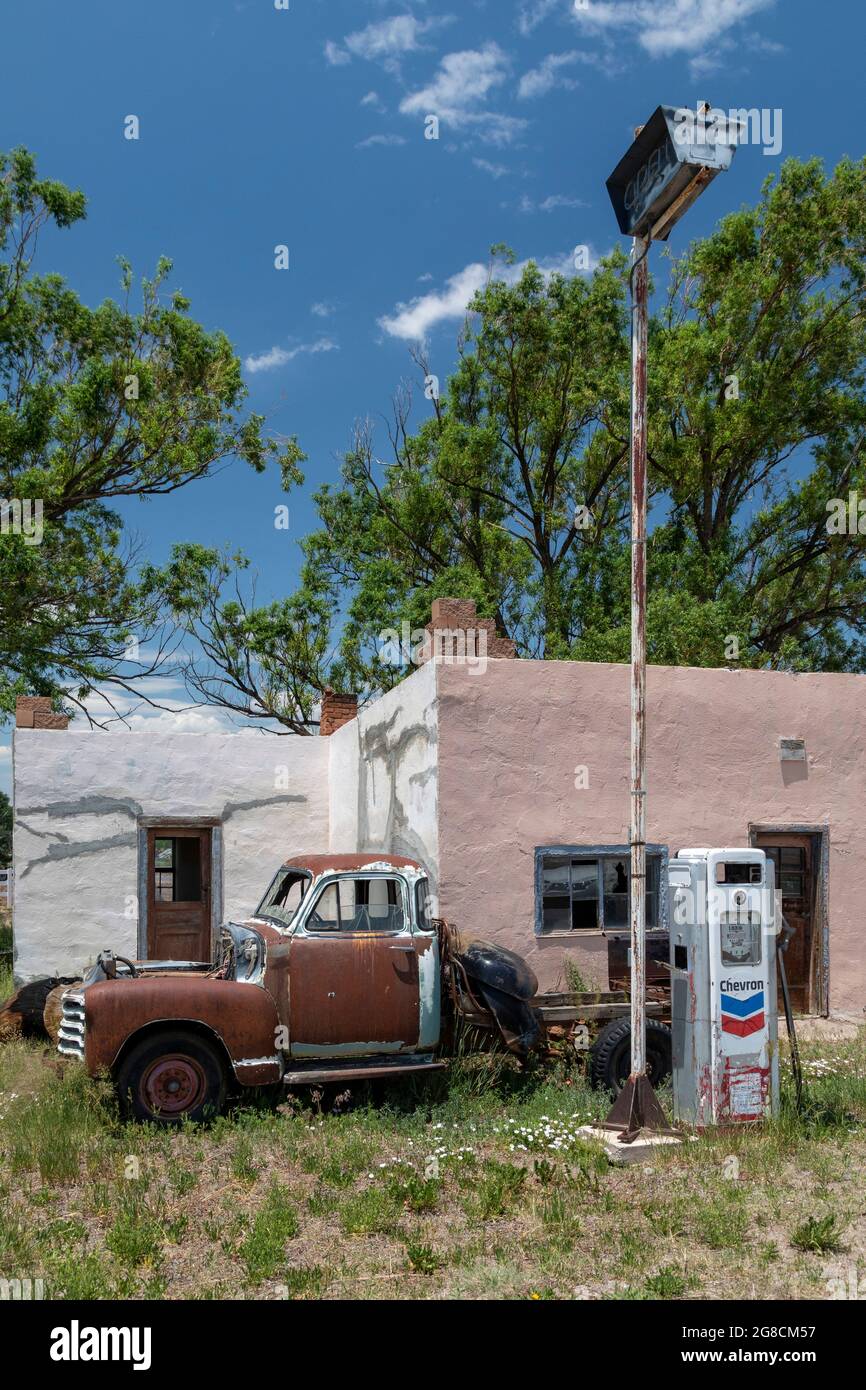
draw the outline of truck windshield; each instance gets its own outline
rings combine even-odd
[[[255,915],[283,926],[290,925],[302,901],[310,882],[310,876],[306,872],[284,868],[278,872],[258,908]]]

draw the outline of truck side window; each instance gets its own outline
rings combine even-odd
[[[326,887],[314,906],[307,923],[307,930],[311,932],[330,931],[388,933],[404,931],[405,925],[401,884],[397,879],[376,876],[372,878],[344,878]]]
[[[340,925],[338,884],[333,882],[325,888],[314,905],[307,923],[307,929],[315,932],[326,930],[338,930]]]
[[[345,879],[340,882],[340,909],[342,930],[361,932],[397,932],[403,930],[405,925],[401,887],[397,879],[380,877],[365,879]]]

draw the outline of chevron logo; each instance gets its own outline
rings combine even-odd
[[[741,998],[722,992],[721,1003],[722,1031],[741,1037],[745,1037],[763,1029],[765,1024],[764,1003],[764,992],[762,990],[747,997]]]

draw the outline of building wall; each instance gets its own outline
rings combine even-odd
[[[482,676],[458,665],[438,664],[441,911],[467,934],[495,939],[527,956],[545,989],[561,981],[567,952],[599,983],[606,981],[607,945],[599,933],[576,940],[535,936],[534,848],[550,844],[597,845],[627,843],[629,827],[629,671],[625,665],[491,660]],[[667,844],[671,853],[687,845],[746,846],[750,824],[829,824],[830,1001],[832,1010],[860,1012],[866,1002],[866,935],[861,908],[866,847],[866,676],[650,667],[648,674],[648,840]],[[807,763],[780,762],[779,737],[805,738]],[[575,788],[575,768],[586,766],[589,786]]]
[[[74,731],[16,729],[13,747],[15,800],[14,863],[17,888],[14,925],[16,979],[25,980],[46,974],[75,974],[104,947],[131,957],[138,955],[138,847],[140,818],[217,818],[222,826],[222,917],[242,917],[251,913],[279,863],[290,855],[324,847],[328,834],[328,741],[315,738],[277,738],[251,732],[191,734],[187,733]]]
[[[436,706],[436,675],[433,663],[427,663],[329,737],[331,815],[329,847],[332,852],[374,849],[418,858],[428,868],[435,894],[438,880],[439,830],[437,772],[438,722]]]

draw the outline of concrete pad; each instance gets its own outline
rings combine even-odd
[[[622,1166],[644,1160],[660,1149],[681,1144],[687,1136],[659,1134],[649,1130],[642,1130],[632,1143],[622,1143],[622,1135],[618,1132],[594,1125],[580,1126],[577,1132],[582,1138],[601,1144],[610,1162]]]

